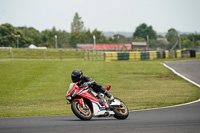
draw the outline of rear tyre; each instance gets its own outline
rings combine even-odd
[[[128,108],[125,104],[124,102],[117,98],[115,98],[115,99],[120,101],[121,103],[121,105],[119,106],[113,106],[113,110],[115,114],[114,117],[117,119],[125,119],[129,116],[129,112]]]
[[[76,101],[76,100],[71,103],[71,108],[73,112],[79,119],[84,120],[90,120],[92,117],[92,112],[88,105],[86,104],[88,103],[84,103],[86,107],[86,109],[83,108],[78,101]]]

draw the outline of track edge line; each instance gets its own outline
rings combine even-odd
[[[200,85],[197,83],[193,81],[182,75],[176,71],[175,70],[164,63],[163,64],[164,66],[169,69],[174,73],[185,80],[195,85],[200,88]]]
[[[183,106],[195,103],[200,102],[200,99],[190,102],[176,105],[174,105],[165,107],[155,108],[148,109],[136,110],[128,111],[130,112],[134,112],[147,111],[154,110],[163,109],[172,108],[176,107]],[[195,85],[200,88],[200,85],[193,81],[189,79],[177,72],[175,70],[164,63],[162,63],[165,67],[169,69],[174,73],[185,80]]]

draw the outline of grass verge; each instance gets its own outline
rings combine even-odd
[[[68,60],[20,60],[4,59],[0,61],[0,117],[11,117],[32,116],[61,115],[72,114],[70,106],[66,104],[65,95],[68,89],[68,86],[71,81],[71,72],[75,69],[82,69],[84,74],[89,76],[102,85],[110,84],[112,86],[111,93],[125,102],[130,110],[134,110],[168,106],[187,102],[195,100],[200,97],[200,89],[178,77],[162,65],[160,60],[154,61],[137,61],[133,62],[127,61],[122,61],[110,62],[98,61]]]

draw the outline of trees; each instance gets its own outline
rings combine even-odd
[[[56,31],[55,27],[51,30],[49,30],[47,29],[41,32],[42,40],[42,44],[41,42],[40,46],[44,46],[50,48],[54,48],[55,46],[54,47],[55,41],[55,37],[56,33],[55,29]]]
[[[58,42],[58,48],[66,48],[71,47],[69,43],[70,35],[71,34],[67,32],[63,30],[64,31],[59,30],[58,32],[57,30]]]
[[[78,33],[83,32],[85,31],[84,27],[84,23],[85,22],[81,21],[81,16],[80,18],[78,14],[76,11],[74,18],[73,17],[73,22],[71,24],[71,33],[74,34]]]
[[[106,42],[106,37],[102,35],[102,32],[97,30],[96,28],[94,31],[93,29],[93,32],[91,34],[92,37],[94,35],[96,38],[96,43],[106,43],[107,41]]]
[[[0,46],[9,47],[26,47],[31,44],[35,44],[41,43],[40,35],[39,31],[38,31],[31,27],[30,28],[24,27],[14,27],[10,24],[6,23],[7,24],[2,24],[0,27]]]
[[[29,27],[23,26],[25,27],[17,27],[17,30],[21,32],[21,34],[20,43],[21,47],[26,47],[30,45],[31,44],[33,44],[37,46],[42,43],[41,36],[40,32],[34,28],[33,27]]]
[[[62,30],[57,31],[55,27],[49,30],[47,29],[41,32],[40,32],[32,27],[25,27],[27,26],[21,27],[14,27],[10,24],[7,23],[5,24],[0,25],[0,47],[17,47],[22,48],[27,47],[31,44],[33,44],[37,46],[45,46],[49,48],[54,48],[55,46],[55,35],[59,36],[58,37],[58,48],[65,47],[70,47],[69,44],[70,33],[68,33],[65,31],[60,31]],[[18,45],[17,43],[18,40]]]
[[[57,31],[55,27],[54,27],[50,30],[47,29],[41,32],[42,43],[38,46],[45,46],[49,48],[55,48],[55,35],[57,35],[58,47],[59,48],[63,48],[70,47],[69,44],[70,35],[69,33],[65,31],[58,30]]]
[[[2,24],[0,27],[0,46],[3,47],[17,47],[17,38],[16,40],[15,35],[19,34],[18,33],[17,31],[11,24],[5,23],[6,24]]]
[[[147,39],[147,34],[149,38],[150,39],[157,39],[157,35],[155,31],[154,31],[152,26],[147,26],[147,24],[143,23],[141,24],[137,27],[135,33],[134,31],[133,37],[137,37],[144,38],[146,41]]]
[[[200,46],[200,34],[190,34],[188,35],[181,35],[181,40],[182,48],[196,48]]]
[[[76,47],[77,42],[78,43],[82,43],[85,37],[84,36],[84,32],[85,32],[84,28],[84,24],[82,20],[81,21],[81,16],[80,18],[77,12],[76,12],[72,22],[71,25],[71,32],[70,41],[69,41],[72,47]]]
[[[185,36],[181,36],[181,42],[182,48],[189,48],[191,46],[191,42],[189,38],[188,40],[188,37],[184,35]]]
[[[136,30],[133,35],[134,39],[135,41],[135,39],[140,40],[139,38],[143,38],[147,41],[149,41],[148,44],[149,42],[149,47],[152,48],[154,48],[154,50],[157,46],[157,41],[156,43],[157,35],[155,31],[154,31],[152,26],[147,26],[147,24],[143,23],[139,25],[136,29]],[[147,37],[148,35],[148,39]]]
[[[7,23],[0,25],[0,47],[19,47],[23,48],[33,44],[37,46],[45,46],[49,48],[55,48],[55,35],[57,35],[58,48],[76,47],[77,43],[88,44],[93,44],[93,36],[97,37],[96,38],[96,43],[99,44],[105,43],[110,44],[129,44],[133,41],[148,41],[150,48],[155,49],[158,47],[165,49],[170,49],[178,40],[178,32],[173,28],[169,29],[166,36],[168,40],[164,39],[157,40],[157,35],[152,26],[148,26],[147,24],[143,23],[138,26],[133,34],[133,37],[126,37],[122,35],[118,34],[108,38],[103,35],[102,32],[95,29],[92,32],[90,29],[86,30],[84,23],[78,13],[75,13],[73,20],[71,24],[71,33],[64,31],[58,30],[54,27],[51,29],[46,29],[41,32],[37,30],[32,27],[25,27],[27,26],[19,27],[15,27]],[[195,48],[200,46],[200,34],[195,33],[193,34],[185,35],[181,35],[181,40],[182,48]],[[146,39],[148,34],[149,40]],[[17,40],[19,42],[17,45]]]
[[[192,34],[188,35],[188,38],[191,42],[191,46],[195,48],[199,46],[200,46],[200,35],[196,33],[194,34]]]
[[[133,37],[126,37],[120,34],[117,34],[113,35],[114,36],[108,38],[107,41],[108,43],[113,44],[126,44],[124,43],[128,44],[131,43],[133,39],[131,38]]]
[[[96,29],[95,30],[91,32],[89,29],[87,31],[86,28],[84,26],[84,22],[82,21],[80,15],[79,17],[78,13],[75,13],[75,15],[73,19],[73,22],[71,24],[71,34],[69,43],[70,43],[72,47],[77,47],[75,46],[79,43],[87,43],[85,44],[93,43],[93,35],[95,35],[96,39],[96,43],[105,43],[106,41],[105,35],[104,37],[102,34],[102,32],[101,32]]]
[[[168,45],[168,49],[171,49],[169,48],[173,47],[173,45],[175,45],[178,40],[178,33],[174,28],[170,28],[167,33],[166,36],[169,43]]]

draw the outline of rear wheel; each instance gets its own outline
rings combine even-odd
[[[115,114],[114,117],[118,119],[126,119],[128,117],[129,113],[128,107],[126,106],[124,102],[117,98],[115,98],[115,99],[120,101],[121,105],[119,106],[113,106],[113,110]]]
[[[79,102],[75,100],[75,102],[74,100],[71,104],[71,108],[73,112],[76,116],[82,120],[90,120],[92,117],[92,112],[88,105],[86,104],[88,103],[83,103],[85,104],[85,108],[82,107]]]

